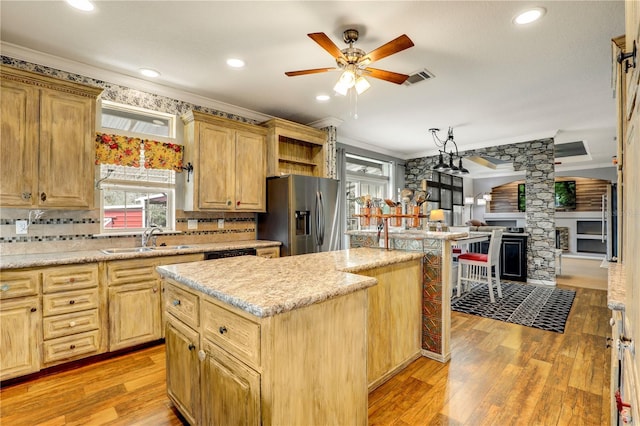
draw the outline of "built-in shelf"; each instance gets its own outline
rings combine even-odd
[[[325,149],[327,136],[326,132],[296,123],[280,119],[272,119],[262,124],[268,128],[267,142],[268,150],[268,159],[267,176],[278,176],[288,174],[292,174],[325,177]]]

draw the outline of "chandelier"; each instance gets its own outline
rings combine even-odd
[[[436,171],[456,175],[464,175],[470,172],[462,165],[462,158],[459,154],[456,142],[454,140],[452,127],[449,126],[447,140],[441,140],[437,134],[441,129],[435,128],[428,129],[432,135],[435,144],[439,149],[439,161],[432,169]],[[447,155],[447,143],[451,143],[455,149],[455,156],[451,147]],[[454,157],[458,159],[458,165],[454,165]],[[448,154],[448,163],[444,161]]]

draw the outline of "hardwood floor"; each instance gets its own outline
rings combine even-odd
[[[577,292],[564,335],[453,312],[452,320],[452,360],[444,364],[424,358],[418,359],[391,380],[369,395],[369,425],[609,425],[609,383],[610,349],[605,348],[610,313],[606,307],[606,291],[573,287]],[[164,346],[156,346],[70,371],[62,372],[0,389],[0,425],[183,425],[182,421],[172,407],[165,393],[165,361]]]

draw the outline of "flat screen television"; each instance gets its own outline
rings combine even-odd
[[[555,194],[554,201],[555,209],[559,211],[570,211],[576,209],[576,181],[559,181],[555,183]],[[518,184],[518,211],[522,212],[526,211],[526,199],[525,184]]]

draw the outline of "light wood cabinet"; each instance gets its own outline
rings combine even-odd
[[[201,424],[200,419],[200,406],[201,402],[200,393],[201,384],[200,379],[200,362],[198,358],[198,353],[200,349],[200,341],[199,334],[189,327],[176,320],[168,319],[166,326],[166,361],[167,391],[170,398],[191,425]]]
[[[159,276],[155,270],[156,266],[187,262],[198,261],[204,259],[202,254],[184,255],[111,261],[106,264],[106,277],[108,289],[109,335],[109,350],[113,351],[160,339],[164,336],[164,327],[162,293],[162,284]]]
[[[261,257],[270,258],[276,258],[280,257],[280,247],[267,247],[265,248],[257,248],[256,251],[256,255]]]
[[[266,129],[258,126],[227,119],[195,111],[191,111],[182,117],[185,127],[185,162],[191,162],[194,167],[193,176],[190,182],[185,184],[185,200],[184,211],[241,211],[256,212],[265,211],[266,159]]]
[[[206,340],[203,343],[203,350],[205,357],[202,368],[202,403],[202,425],[253,425],[257,426],[261,424],[260,407],[260,374],[228,354],[217,346]]]
[[[102,89],[51,78],[26,71],[1,66],[1,107],[2,123],[0,141],[0,155],[2,163],[0,185],[0,205],[4,207],[35,208],[86,209],[93,208],[94,148],[96,101]]]
[[[43,294],[42,299],[43,334],[42,355],[43,366],[46,367],[104,352],[106,348],[102,343],[102,335],[105,331],[101,329],[101,299],[99,288],[99,276],[97,263],[76,265],[67,265],[42,269]]]
[[[40,302],[37,296],[10,299],[3,299],[0,303],[0,380],[8,379],[39,371],[40,367],[40,355],[39,338],[41,325]]]
[[[279,176],[289,174],[305,175],[322,177],[326,177],[325,163],[327,135],[325,131],[285,120],[274,118],[262,124],[268,129],[267,137],[268,157],[267,176]]]
[[[179,410],[195,424],[239,424],[248,425],[271,424],[367,424],[366,331],[367,292],[363,290],[271,317],[260,318],[191,289],[171,279],[165,279],[166,295],[172,294],[172,301],[164,300],[168,318],[166,330],[168,394]],[[195,379],[191,374],[200,376],[200,401],[194,402],[194,397],[180,381],[193,385]],[[199,365],[193,365],[193,354],[187,349],[191,346],[198,347]]]

